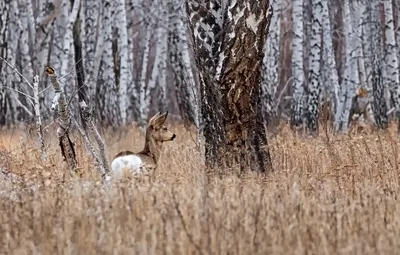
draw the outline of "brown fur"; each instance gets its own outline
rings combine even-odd
[[[164,124],[167,118],[168,112],[161,114],[161,112],[157,112],[149,121],[146,130],[146,134],[144,148],[139,152],[135,153],[131,151],[122,151],[117,154],[114,159],[122,156],[131,155],[135,155],[141,158],[143,163],[147,167],[156,167],[159,161],[163,142],[175,140],[176,135],[170,131],[168,129]]]

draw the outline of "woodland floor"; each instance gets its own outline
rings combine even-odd
[[[322,134],[316,138],[294,137],[293,133],[286,127],[269,141],[275,171],[262,178],[254,174],[242,176],[206,177],[193,136],[182,127],[169,124],[170,129],[177,134],[177,140],[165,144],[161,165],[151,181],[126,181],[114,184],[106,190],[95,184],[99,177],[80,140],[72,135],[83,178],[62,182],[66,167],[62,161],[54,130],[44,135],[48,147],[48,161],[41,161],[36,138],[23,130],[3,131],[0,135],[0,200],[0,254],[214,254],[400,254],[400,225],[399,140],[392,126],[388,132],[369,132],[362,134],[335,136]],[[132,130],[127,133],[104,131],[110,159],[121,149],[139,150],[143,145],[143,137],[138,130]],[[14,183],[15,175],[20,179]]]

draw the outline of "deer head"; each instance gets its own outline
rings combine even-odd
[[[166,120],[168,115],[168,111],[164,113],[159,112],[156,114],[149,120],[147,128],[147,138],[153,140],[153,139],[157,142],[173,141],[176,136],[173,132],[169,131],[167,127],[164,124]]]

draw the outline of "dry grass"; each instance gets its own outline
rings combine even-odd
[[[0,138],[3,144],[0,156],[0,168],[6,168],[22,178],[25,187],[11,183],[9,176],[1,175],[0,218],[0,254],[224,254],[395,254],[400,252],[400,206],[398,199],[400,189],[399,180],[399,140],[393,132],[333,137],[304,138],[295,138],[287,128],[270,140],[273,163],[276,171],[263,178],[250,174],[239,178],[232,176],[206,178],[200,157],[189,134],[182,127],[171,127],[178,135],[177,140],[166,145],[162,158],[163,165],[158,169],[152,182],[126,181],[114,184],[107,189],[94,184],[99,178],[79,140],[73,137],[78,146],[77,153],[84,175],[82,180],[63,181],[65,165],[61,161],[55,137],[50,134],[46,136],[47,141],[52,138],[48,161],[41,163],[34,138],[27,138],[23,131],[3,133]],[[121,149],[140,149],[143,143],[142,137],[138,131],[131,131],[120,138],[111,132],[106,136],[110,158]]]

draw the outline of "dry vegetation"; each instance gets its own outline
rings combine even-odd
[[[6,132],[1,133],[0,167],[9,169],[24,180],[12,183],[10,174],[0,176],[0,248],[0,254],[223,254],[396,254],[400,249],[400,207],[398,201],[399,187],[399,139],[393,132],[334,137],[296,138],[287,127],[270,141],[275,171],[263,179],[252,174],[241,176],[206,177],[197,151],[190,134],[181,127],[170,126],[178,135],[176,142],[166,144],[160,167],[151,181],[127,180],[105,188],[95,183],[99,178],[79,140],[73,137],[77,145],[77,156],[84,174],[81,180],[64,181],[65,164],[61,160],[55,137],[50,134],[46,135],[47,142],[51,139],[48,162],[40,162],[40,154],[36,148],[36,137],[27,137],[24,131]],[[141,134],[136,130],[119,136],[110,131],[106,137],[110,158],[120,149],[141,149],[143,142]]]

